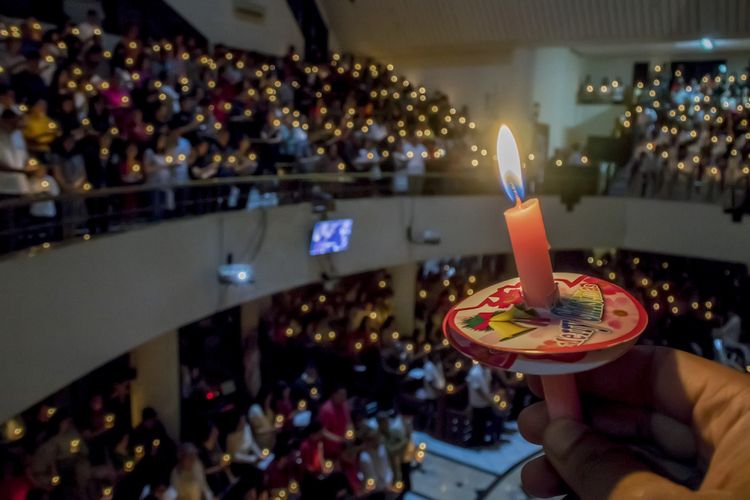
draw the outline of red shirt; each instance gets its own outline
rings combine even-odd
[[[0,500],[25,500],[29,491],[32,489],[32,485],[26,477],[11,477],[0,482]]]
[[[330,433],[340,437],[344,439],[347,431],[351,425],[350,412],[347,402],[340,405],[335,405],[330,399],[321,406],[319,414],[320,421],[324,429]],[[328,439],[324,439],[326,458],[336,458],[340,455],[343,443],[334,441]]]
[[[322,458],[319,447],[322,442],[322,439],[316,439],[312,437],[309,437],[303,441],[300,446],[300,454],[303,465],[307,471],[318,473],[322,471]]]

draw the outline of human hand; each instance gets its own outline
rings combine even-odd
[[[572,492],[583,500],[667,499],[746,498],[750,493],[750,381],[745,375],[691,354],[666,348],[638,346],[614,362],[594,370],[576,375],[584,410],[585,424],[568,419],[556,419],[550,422],[544,402],[536,403],[523,410],[518,419],[519,429],[525,440],[544,446],[545,455],[527,463],[521,472],[524,491],[539,497],[548,497]],[[651,445],[673,459],[691,463],[706,474],[696,492],[656,472],[629,446],[634,444]],[[539,396],[544,395],[539,377],[529,377],[529,387]]]

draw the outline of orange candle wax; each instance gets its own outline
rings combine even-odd
[[[518,198],[516,206],[505,211],[504,214],[510,237],[516,266],[527,305],[532,307],[547,308],[552,307],[556,294],[556,286],[554,282],[547,238],[539,203],[537,199],[530,199],[522,203]]]

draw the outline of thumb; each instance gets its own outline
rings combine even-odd
[[[693,493],[688,489],[678,485],[654,473],[630,451],[624,446],[613,442],[581,423],[570,419],[561,418],[552,421],[546,428],[543,441],[546,457],[570,488],[584,500],[597,500],[604,499],[617,500],[638,499],[642,500],[655,499],[664,500],[689,497]]]

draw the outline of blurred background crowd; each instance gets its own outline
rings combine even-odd
[[[394,312],[392,279],[386,271],[355,275],[274,295],[263,307],[257,329],[242,331],[237,308],[180,328],[181,398],[181,436],[169,436],[154,409],[144,407],[138,427],[131,426],[130,383],[132,372],[126,354],[5,424],[3,454],[4,478],[0,490],[36,498],[292,498],[397,498],[409,491],[426,453],[425,435],[462,447],[482,449],[504,446],[514,436],[517,413],[535,399],[525,385],[523,374],[486,368],[450,349],[440,330],[443,316],[456,301],[508,276],[512,267],[505,255],[426,261],[418,273],[413,331],[398,331]],[[625,251],[555,252],[555,266],[599,276],[632,290],[649,312],[649,327],[639,342],[681,348],[744,372],[750,363],[742,327],[745,313],[741,306],[748,298],[748,276],[743,266]]]

